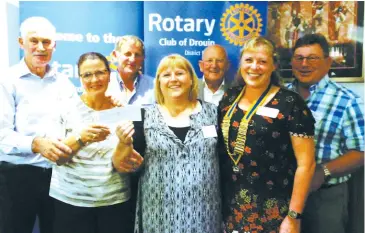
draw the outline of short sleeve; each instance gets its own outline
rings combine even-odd
[[[360,98],[356,98],[349,102],[346,108],[343,119],[343,126],[342,133],[345,140],[345,150],[353,150],[364,151],[364,115],[363,102]]]
[[[291,136],[295,136],[305,138],[314,138],[314,134],[315,120],[313,116],[312,115],[311,111],[307,106],[304,100],[298,95],[294,93],[290,96],[287,96],[286,99],[292,99],[292,105],[287,117],[287,124],[288,130]]]

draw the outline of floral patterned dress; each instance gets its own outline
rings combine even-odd
[[[255,114],[250,120],[246,139],[245,152],[238,163],[239,171],[234,172],[232,168],[234,164],[227,152],[224,144],[220,145],[221,174],[222,178],[223,220],[226,233],[230,233],[234,231],[256,233],[260,232],[271,233],[278,232],[281,223],[287,214],[297,165],[291,142],[291,135],[302,137],[314,137],[314,119],[304,101],[297,93],[281,88],[265,107],[279,109],[278,117],[272,118]],[[235,146],[238,130],[245,112],[237,107],[231,119],[228,142],[232,152]],[[243,87],[234,87],[227,91],[219,105],[219,122],[221,122],[230,106],[241,91]]]

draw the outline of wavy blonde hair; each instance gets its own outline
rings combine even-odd
[[[194,69],[190,62],[184,57],[178,54],[170,54],[170,55],[163,57],[158,66],[155,79],[155,97],[158,104],[163,104],[164,102],[164,97],[161,90],[160,85],[160,74],[169,68],[173,68],[177,67],[178,68],[183,69],[188,72],[192,81],[192,85],[190,90],[189,93],[189,100],[192,101],[196,101],[198,96],[198,79]]]

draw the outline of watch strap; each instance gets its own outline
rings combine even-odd
[[[322,164],[321,166],[323,170],[325,178],[326,183],[329,179],[333,178],[332,177],[331,175],[332,175],[330,171],[329,170],[326,165]]]
[[[81,140],[81,136],[79,135],[77,135],[76,138],[76,140],[80,147],[83,147],[87,145]]]
[[[288,212],[288,216],[293,219],[301,219],[302,218],[302,214],[297,212],[293,210],[289,210]]]

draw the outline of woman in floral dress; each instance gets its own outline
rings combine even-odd
[[[303,210],[315,166],[314,155],[314,120],[303,99],[297,94],[282,87],[275,72],[277,59],[273,44],[261,37],[250,39],[246,44],[240,56],[240,66],[237,75],[243,82],[242,86],[233,87],[227,91],[219,105],[219,123],[221,127],[221,135],[223,142],[220,149],[223,205],[223,217],[225,232],[229,232],[300,233],[300,215]]]

